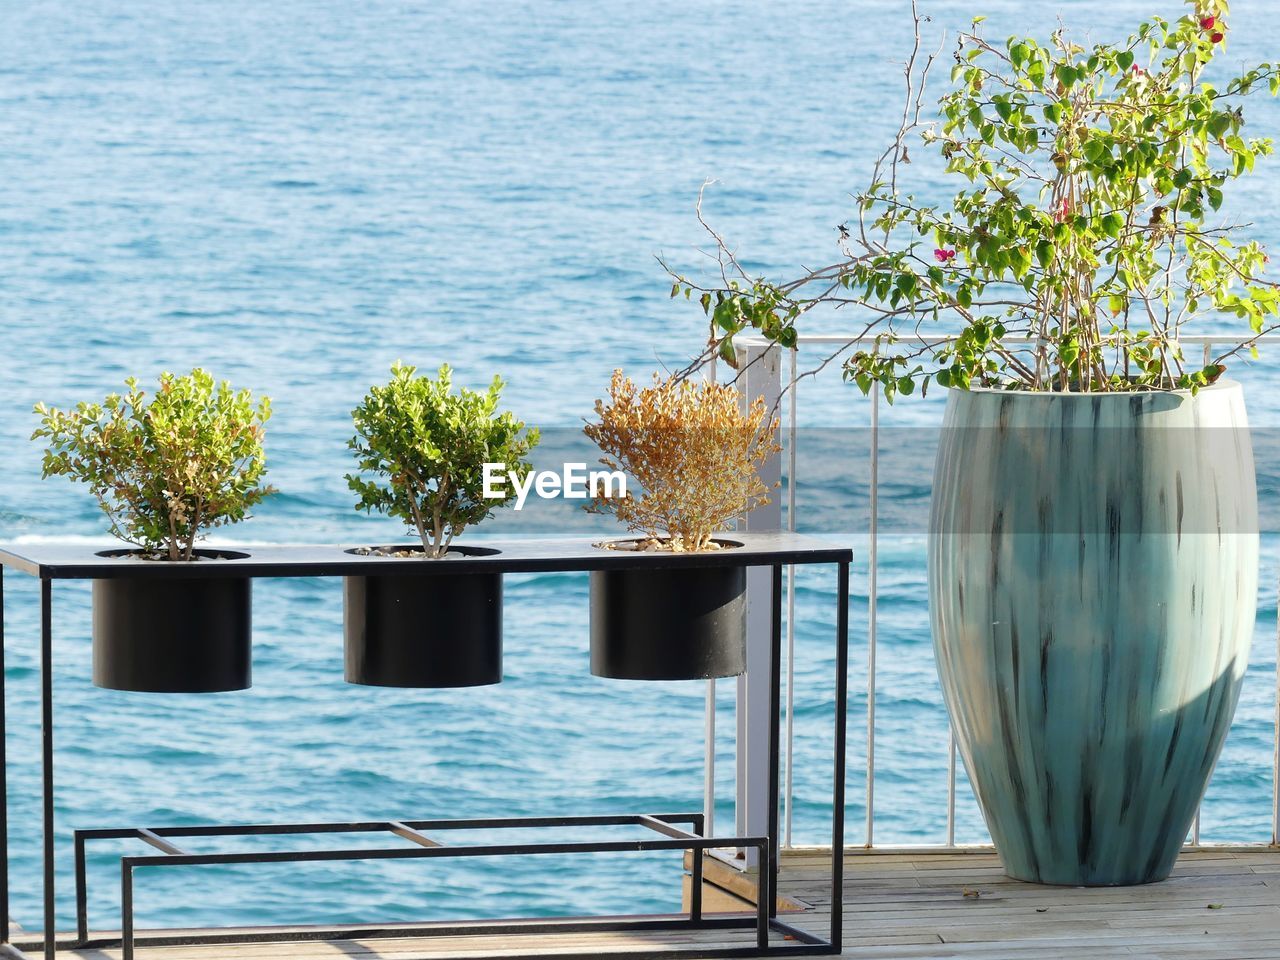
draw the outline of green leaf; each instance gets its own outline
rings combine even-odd
[[[1048,268],[1053,259],[1054,251],[1054,245],[1048,239],[1041,239],[1036,246],[1036,257],[1039,264],[1042,268]]]
[[[737,300],[730,298],[716,304],[713,314],[713,323],[720,329],[730,334],[738,332],[742,327],[741,306]]]

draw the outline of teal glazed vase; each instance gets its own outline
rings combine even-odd
[[[935,466],[929,552],[931,620],[938,671],[960,754],[1008,876],[1032,883],[1092,886],[1143,884],[1167,878],[1183,845],[1229,729],[1245,673],[1255,613],[1258,566],[1258,531],[1255,469],[1241,386],[1228,380],[1198,391],[1088,394],[950,390]]]

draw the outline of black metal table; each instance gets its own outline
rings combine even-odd
[[[125,960],[132,960],[134,944],[158,945],[488,934],[610,931],[755,929],[756,944],[660,948],[630,957],[819,955],[839,953],[841,948],[850,549],[791,533],[735,533],[738,548],[703,554],[642,553],[599,549],[594,538],[486,541],[496,554],[455,558],[439,566],[416,559],[358,555],[341,546],[255,546],[248,557],[217,562],[218,577],[274,578],[488,572],[514,573],[729,566],[768,567],[771,571],[771,624],[768,830],[764,836],[706,837],[703,813],[646,813],[625,815],[518,818],[404,820],[336,823],[134,827],[75,830],[77,934],[71,945],[78,948],[123,946]],[[238,863],[300,862],[648,851],[685,850],[693,853],[689,912],[668,917],[573,918],[513,921],[475,921],[331,929],[157,931],[135,932],[132,913],[133,873],[140,868]],[[160,579],[209,576],[210,564],[157,562],[107,556],[80,546],[43,544],[0,547],[0,932],[0,953],[24,958],[22,948],[42,950],[46,960],[53,960],[56,952],[52,630],[53,581],[131,577]],[[780,681],[783,567],[792,564],[837,564],[836,667],[832,809],[831,915],[827,938],[795,927],[777,917]],[[38,941],[10,942],[7,763],[4,752],[3,571],[8,568],[40,579],[41,631],[40,652],[44,933]],[[156,854],[121,858],[122,925],[120,939],[88,939],[85,844],[107,839],[135,838],[155,849]],[[702,907],[703,852],[723,848],[755,849],[760,857],[756,916],[705,916]],[[175,841],[183,838],[344,833],[386,832],[404,843],[385,847],[192,854]],[[428,833],[461,829],[585,828],[630,825],[651,834],[640,839],[443,845]],[[770,932],[786,939],[770,943]]]

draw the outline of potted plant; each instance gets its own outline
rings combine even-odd
[[[479,523],[516,495],[508,484],[502,497],[484,497],[484,464],[500,464],[508,476],[531,469],[525,458],[540,438],[512,413],[498,410],[503,382],[496,376],[487,391],[452,390],[452,372],[446,363],[433,379],[397,362],[387,384],[373,387],[352,414],[356,433],[349,442],[360,471],[347,476],[349,486],[359,497],[356,509],[387,514],[403,521],[419,542],[415,545],[366,547],[354,551],[365,555],[415,558],[423,563],[447,563],[454,557],[493,554],[494,550],[455,543],[455,538],[467,527]],[[346,578],[344,623],[346,678],[351,683],[400,687],[454,687],[499,683],[502,675],[502,577],[490,572],[421,575],[401,568]]]
[[[220,566],[246,554],[195,547],[209,529],[246,519],[249,509],[273,491],[264,484],[263,426],[270,415],[270,405],[198,368],[183,376],[162,373],[156,395],[148,397],[133,378],[126,381],[127,391],[64,411],[38,404],[34,409],[41,422],[32,439],[44,440],[43,476],[61,475],[88,485],[109,520],[112,534],[132,546],[104,554],[161,563],[200,565],[199,574],[165,579],[131,577],[128,573],[93,581],[93,679],[98,687],[145,692],[215,692],[248,688],[251,677],[251,580],[222,572]]]
[[[699,296],[715,327],[713,347],[731,358],[733,334],[752,328],[785,347],[796,344],[796,321],[823,305],[862,309],[871,346],[847,357],[844,371],[865,393],[876,386],[889,400],[936,385],[949,389],[934,478],[929,564],[932,627],[943,690],[964,762],[1008,874],[1020,879],[1072,885],[1137,884],[1167,877],[1187,833],[1234,714],[1254,620],[1258,546],[1254,468],[1241,387],[1222,377],[1228,361],[1276,326],[1280,289],[1262,276],[1267,257],[1236,223],[1216,216],[1227,188],[1271,151],[1271,141],[1245,135],[1241,98],[1259,89],[1280,90],[1276,65],[1229,71],[1215,61],[1229,38],[1224,3],[1199,0],[1185,17],[1144,23],[1124,43],[1081,46],[1059,29],[1046,43],[1016,37],[995,45],[974,30],[962,35],[938,119],[921,119],[924,83],[919,18],[903,124],[859,196],[857,221],[841,226],[838,262],[786,282],[751,279],[721,243],[726,281],[702,286],[677,275],[674,292]],[[899,187],[915,130],[963,185],[949,206],[924,203]],[[1215,358],[1181,344],[1190,323],[1223,313],[1248,325],[1242,344]]]
[[[639,388],[619,370],[613,374],[608,401],[596,401],[597,422],[588,424],[583,431],[604,452],[600,462],[613,471],[621,471],[631,479],[625,496],[598,497],[589,509],[612,514],[640,538],[602,543],[601,548],[695,553],[734,549],[739,544],[719,534],[728,524],[768,499],[768,489],[758,474],[761,464],[780,449],[774,439],[777,425],[761,398],[744,407],[740,392],[730,385],[655,377],[650,386]],[[591,662],[594,675],[622,679],[665,680],[735,676],[745,669],[745,569],[742,565],[669,569],[623,569],[591,572]]]

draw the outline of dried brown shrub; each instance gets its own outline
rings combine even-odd
[[[590,509],[613,514],[631,530],[662,541],[674,552],[692,552],[713,548],[712,535],[753,508],[769,501],[769,491],[759,474],[764,461],[781,450],[774,437],[779,421],[768,413],[763,399],[757,399],[743,412],[740,391],[729,385],[655,377],[651,386],[639,388],[619,370],[614,372],[607,401],[597,400],[595,409],[600,422],[587,424],[584,431],[604,452],[600,462],[610,469],[624,471],[630,479],[626,498],[597,498]]]

